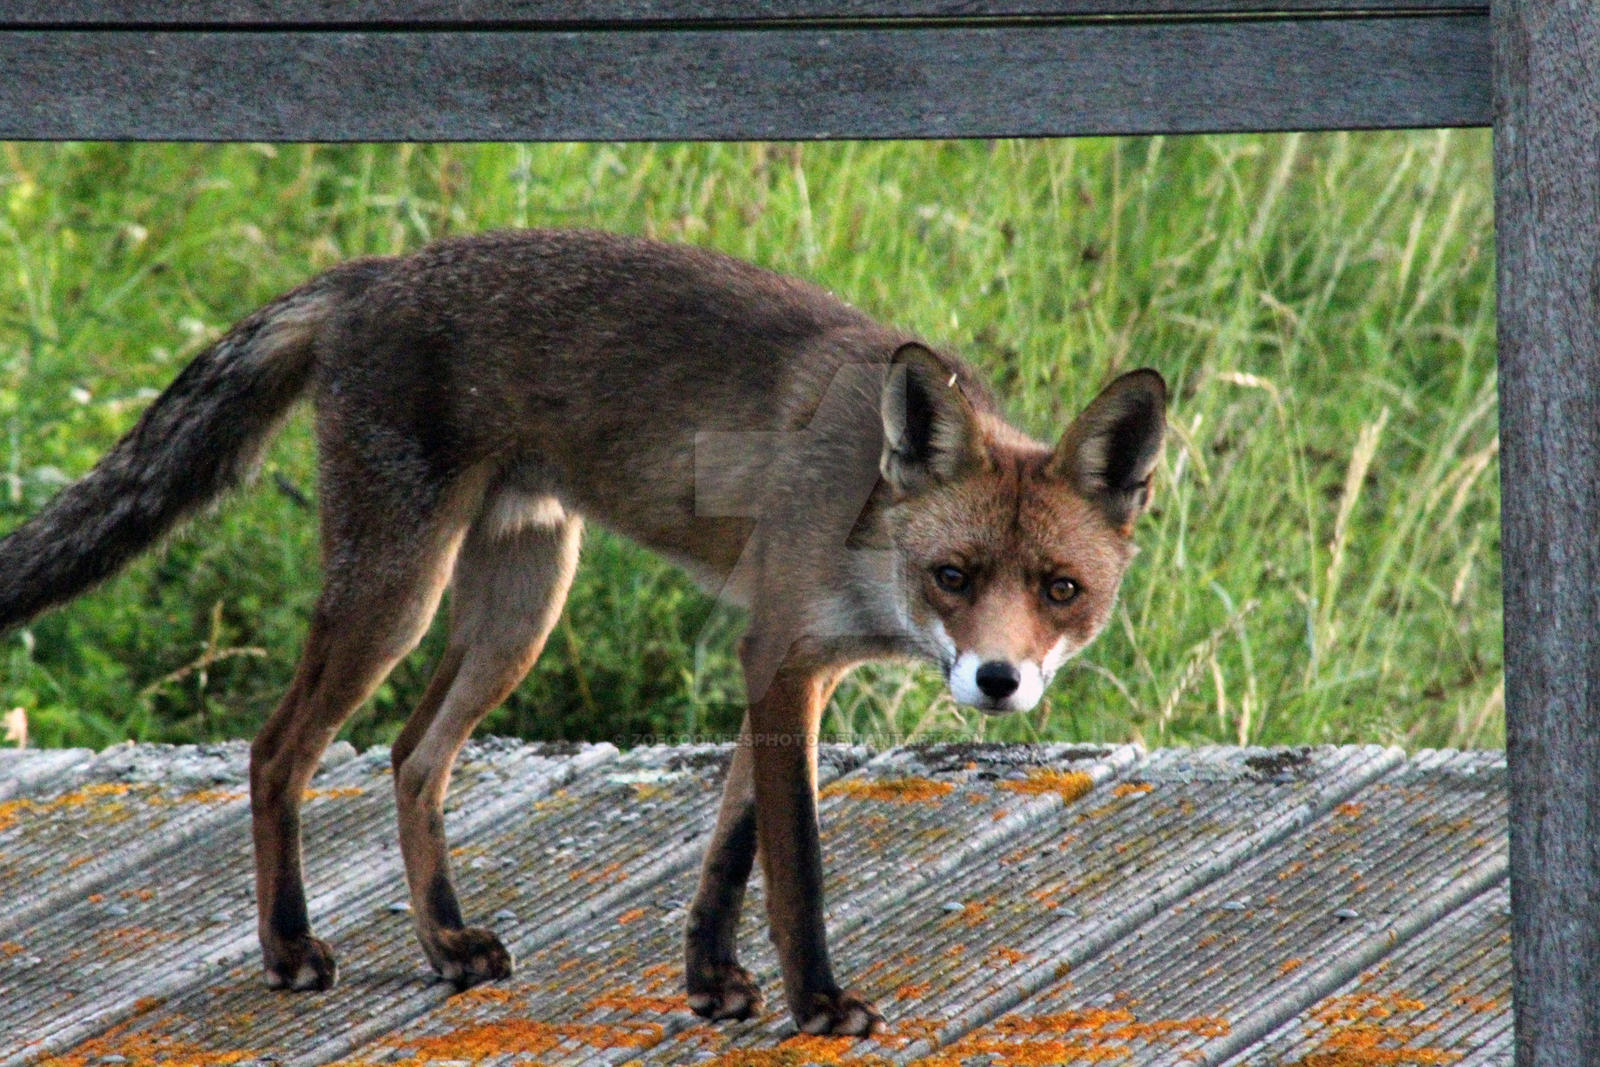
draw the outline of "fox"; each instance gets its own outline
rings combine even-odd
[[[835,688],[854,665],[884,657],[936,664],[954,701],[995,715],[1034,708],[1057,671],[1107,625],[1161,453],[1168,392],[1159,372],[1145,367],[1114,378],[1049,445],[1013,427],[970,366],[815,286],[707,249],[585,230],[516,230],[448,238],[404,256],[354,259],[332,268],[244,318],[190,362],[106,455],[0,543],[0,631],[20,625],[99,583],[254,473],[272,436],[303,397],[313,409],[324,578],[290,686],[249,747],[249,787],[259,939],[267,986],[288,991],[328,990],[337,979],[335,952],[312,932],[302,873],[299,804],[323,753],[346,720],[423,637],[448,589],[448,636],[440,662],[390,750],[401,848],[416,934],[431,968],[458,988],[511,975],[514,957],[493,931],[465,923],[441,816],[455,758],[477,724],[522,681],[554,628],[575,573],[584,522],[599,523],[667,557],[747,615],[738,650],[747,700],[683,938],[687,1005],[708,1020],[745,1019],[764,1011],[762,989],[737,956],[736,931],[747,882],[759,858],[788,1011],[802,1033],[866,1036],[884,1025],[869,998],[836,982],[826,940],[817,796],[819,722]]]

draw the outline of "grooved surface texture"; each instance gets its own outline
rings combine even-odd
[[[890,1026],[874,1041],[798,1037],[778,1009],[745,1023],[707,1025],[688,1012],[681,991],[681,930],[730,749],[710,746],[617,750],[607,745],[537,746],[490,739],[465,750],[446,815],[466,912],[496,929],[519,960],[515,977],[458,994],[432,977],[412,936],[394,830],[387,752],[337,748],[315,780],[305,815],[309,904],[316,930],[340,952],[340,985],[323,995],[268,992],[256,958],[243,745],[6,754],[0,778],[0,1064],[100,1065],[367,1064],[859,1064],[988,1067],[1081,1063],[1330,1067],[1511,1062],[1505,768],[1500,754],[1425,752],[1412,757],[1381,748],[1139,750],[1124,746],[937,745],[884,751],[828,746],[820,763],[830,938],[840,975],[878,1002]],[[782,1004],[758,875],[745,908],[742,955],[774,1006]]]

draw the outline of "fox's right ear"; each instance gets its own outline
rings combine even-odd
[[[879,403],[885,439],[879,469],[886,482],[900,494],[911,494],[937,482],[946,481],[987,465],[988,457],[973,410],[958,384],[957,373],[923,345],[908,342],[894,352]]]
[[[1066,431],[1056,449],[1049,468],[1053,475],[1070,480],[1082,494],[1097,502],[1114,525],[1131,534],[1131,524],[1148,503],[1152,473],[1160,455],[1164,438],[1167,395],[1166,384],[1159,373],[1146,367],[1119,376],[1096,397]]]

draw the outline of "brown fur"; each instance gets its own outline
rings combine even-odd
[[[816,813],[816,733],[831,690],[853,663],[885,655],[934,659],[965,693],[978,660],[1032,666],[1034,687],[1104,625],[1131,551],[1126,532],[1143,503],[1160,441],[1164,390],[1155,372],[1134,372],[1113,383],[1051,450],[1008,426],[971,371],[810,286],[707,251],[587,232],[528,231],[446,241],[404,258],[350,262],[255,314],[196,360],[97,468],[0,544],[0,626],[13,625],[99,580],[243,474],[294,397],[307,390],[315,400],[326,578],[295,679],[252,746],[251,785],[261,943],[271,985],[323,989],[335,980],[333,952],[310,933],[299,856],[299,800],[328,742],[426,629],[447,587],[452,590],[449,647],[392,751],[402,847],[418,933],[432,966],[458,985],[509,974],[512,957],[491,932],[463,924],[440,816],[455,755],[474,727],[524,677],[556,622],[576,565],[582,517],[603,523],[682,563],[711,589],[751,609],[742,655],[750,706],[686,934],[687,984],[693,1009],[711,1018],[744,1017],[760,1009],[760,990],[737,961],[734,938],[745,881],[759,854],[791,1013],[806,1032],[864,1034],[881,1023],[875,1009],[834,982],[825,942]],[[1045,595],[1064,576],[1078,584],[1070,604]],[[971,581],[952,592],[935,577],[952,566]]]

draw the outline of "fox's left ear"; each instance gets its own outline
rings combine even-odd
[[[1080,492],[1099,504],[1115,527],[1131,533],[1131,523],[1149,502],[1151,474],[1160,456],[1164,434],[1167,391],[1163,377],[1153,369],[1144,368],[1119,376],[1096,397],[1065,432],[1049,464],[1052,475],[1070,480]]]

